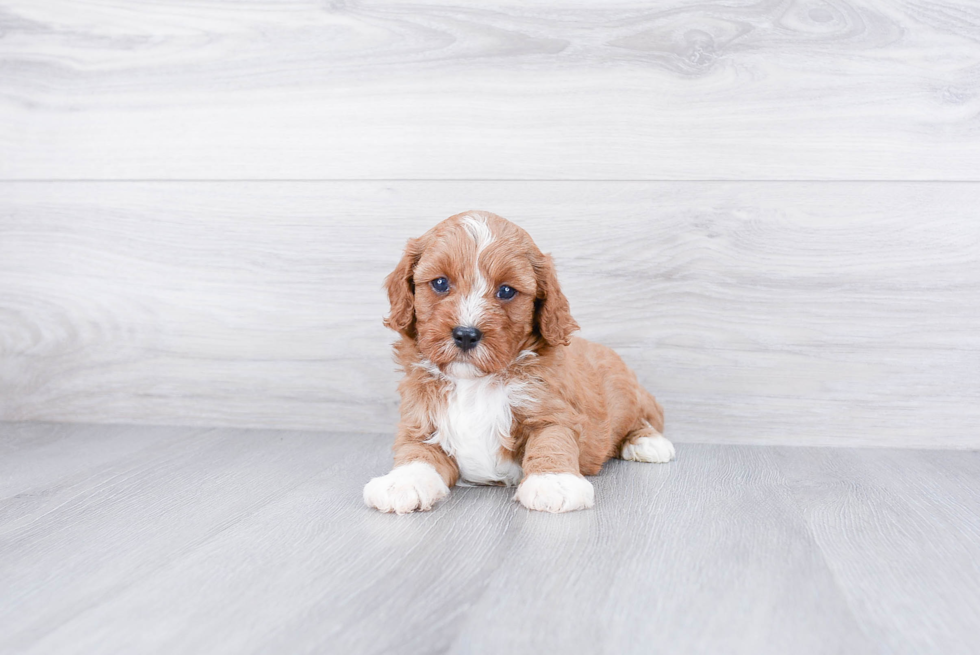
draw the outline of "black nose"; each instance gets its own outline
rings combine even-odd
[[[456,345],[463,351],[467,351],[475,347],[481,339],[483,335],[481,331],[474,327],[465,327],[457,326],[452,331],[452,335]]]

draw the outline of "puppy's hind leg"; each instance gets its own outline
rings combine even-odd
[[[666,463],[675,458],[675,450],[673,444],[665,437],[661,433],[664,423],[664,416],[663,409],[651,394],[643,390],[643,409],[644,417],[640,419],[622,442],[620,453],[620,457],[625,460],[656,463]]]
[[[657,432],[662,434],[664,430],[664,410],[652,394],[641,388],[640,391],[640,400],[643,416],[652,428]]]
[[[644,425],[630,432],[622,444],[620,457],[625,460],[654,463],[666,463],[675,458],[675,449],[672,443],[644,420]]]

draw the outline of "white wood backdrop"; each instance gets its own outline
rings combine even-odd
[[[0,98],[0,177],[11,179],[658,179],[860,179],[973,180],[980,169],[977,116],[980,111],[980,5],[974,0],[709,0],[519,2],[515,0],[400,2],[129,0],[3,0],[0,4]]]
[[[666,405],[671,433],[681,440],[976,445],[980,390],[980,183],[684,183],[574,182],[4,183],[0,201],[0,323],[4,356],[0,375],[0,414],[7,418],[295,427],[366,431],[389,431],[395,420],[395,376],[381,319],[388,309],[380,282],[396,262],[404,241],[456,209],[488,206],[523,224],[554,257],[584,335],[616,347]]]
[[[815,0],[629,3],[383,3],[0,0],[0,419],[313,428],[387,432],[394,425],[396,401],[380,285],[405,239],[465,208],[491,209],[524,225],[556,259],[584,335],[615,346],[666,405],[669,431],[677,440],[977,447],[980,391],[980,7],[969,0]]]

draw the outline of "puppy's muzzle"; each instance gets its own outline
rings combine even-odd
[[[457,326],[452,331],[452,336],[457,347],[464,352],[468,351],[476,347],[484,334],[478,328],[474,327],[469,327]]]

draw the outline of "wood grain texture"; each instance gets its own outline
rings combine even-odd
[[[500,569],[457,637],[458,650],[483,652],[698,653],[875,652],[875,646],[843,602],[842,594],[781,479],[772,455],[780,450],[727,448],[681,450],[675,466],[638,468],[617,460],[599,477],[596,489],[598,511],[558,525],[534,517],[507,560],[521,564]]]
[[[0,413],[3,419],[303,428],[373,432],[390,431],[396,422],[396,373],[389,354],[391,335],[380,323],[388,308],[380,283],[396,262],[403,244],[442,218],[468,207],[490,208],[526,226],[544,250],[553,252],[583,336],[615,347],[666,407],[668,434],[678,441],[976,447],[980,389],[980,184],[674,183],[362,183],[5,183],[0,190]]]
[[[207,3],[167,0],[133,3],[122,0],[3,0],[0,11],[0,179],[871,179],[976,180],[980,167],[980,10],[972,0],[756,0],[530,4],[497,0],[492,3],[319,2],[314,0]]]
[[[313,475],[330,469],[358,442],[324,438],[316,433],[276,434],[253,432],[203,432],[185,429],[170,432],[168,441],[157,442],[108,466],[93,467],[83,475],[68,475],[54,483],[24,485],[20,494],[0,500],[0,551],[0,577],[4,582],[0,596],[0,613],[5,617],[0,632],[0,647],[12,652],[21,651],[47,631],[39,617],[60,623],[91,611],[93,604],[124,591],[140,576],[158,569],[171,559],[198,548],[275,497]],[[100,451],[104,445],[79,433],[77,448]],[[128,441],[146,444],[142,427],[123,431]],[[73,467],[70,451],[64,451],[64,466]]]
[[[114,465],[117,460],[138,455],[141,450],[154,446],[161,440],[173,438],[173,428],[144,426],[138,431],[139,439],[132,439],[133,429],[123,426],[21,423],[17,424],[3,424],[0,439],[0,498],[8,498],[35,486],[46,489],[45,502],[56,502],[52,491],[55,481],[62,482],[73,475],[90,476],[93,470]],[[36,510],[37,499],[25,494],[22,498]],[[8,502],[2,520],[10,521],[12,517]],[[205,430],[187,431],[191,435]]]
[[[807,522],[836,579],[845,580],[841,593],[869,638],[889,652],[938,652],[968,655],[978,650],[978,644],[965,636],[980,624],[980,598],[972,584],[980,578],[980,564],[974,546],[980,543],[980,487],[975,484],[980,453],[972,452],[959,458],[950,453],[919,451],[902,455],[886,449],[879,454],[863,450],[851,452],[811,449],[782,449],[777,456],[784,479]],[[881,618],[904,613],[912,597],[916,605],[928,609],[908,618],[902,630],[885,627]],[[963,578],[972,582],[967,588],[956,583]]]
[[[47,459],[45,430],[63,434],[65,478],[20,486],[21,519],[0,524],[0,652],[23,654],[113,653],[542,653],[722,652],[731,653],[973,653],[980,647],[976,627],[980,614],[980,452],[683,445],[669,466],[612,461],[596,478],[596,509],[567,515],[531,514],[511,500],[511,489],[459,488],[430,514],[386,516],[362,506],[361,484],[390,466],[390,436],[175,428],[160,428],[145,441],[139,427],[34,427],[38,437],[20,449],[29,462],[32,442],[41,460]],[[87,448],[95,459],[110,459],[111,439],[124,436],[142,446],[141,453],[93,469],[81,485],[72,453]],[[48,492],[65,496],[56,506],[42,502]]]

